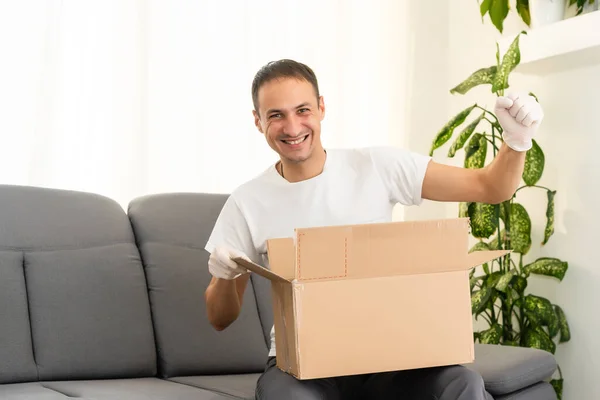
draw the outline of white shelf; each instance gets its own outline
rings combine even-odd
[[[543,75],[571,70],[592,65],[600,65],[600,10],[570,18],[556,23],[528,30],[526,35],[521,35],[520,39],[521,61],[514,72],[526,74]],[[498,44],[502,55],[506,51],[514,39],[515,35],[498,40]]]

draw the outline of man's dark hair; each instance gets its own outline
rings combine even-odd
[[[259,108],[258,101],[258,91],[264,84],[274,79],[283,78],[294,78],[306,80],[313,86],[317,99],[320,97],[317,79],[315,74],[311,68],[304,64],[290,59],[284,59],[276,61],[272,61],[262,67],[256,74],[252,83],[252,95],[253,105],[257,113]]]

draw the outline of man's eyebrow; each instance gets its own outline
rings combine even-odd
[[[275,113],[280,113],[283,111],[279,109],[268,109],[266,113],[268,114]],[[307,102],[305,102],[293,108],[296,109],[297,109],[308,106],[311,104]]]

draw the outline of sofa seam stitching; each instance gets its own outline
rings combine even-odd
[[[264,335],[265,328],[268,329],[268,327],[265,327],[264,324],[267,321],[263,321],[262,314],[260,310],[258,296],[257,297],[256,286],[254,279],[253,281],[251,277],[252,293],[253,291],[254,300],[256,308],[257,315],[261,328],[262,331],[263,329],[263,337]],[[265,343],[267,350],[267,352],[270,352],[271,343],[270,342],[265,335]]]
[[[193,388],[204,390],[210,392],[222,394],[226,396],[230,397],[233,399],[241,399],[243,398],[221,391],[221,390],[205,388],[206,387],[197,386],[183,382],[174,381],[173,378],[171,378],[167,380],[167,381],[178,384],[187,386]]]
[[[31,342],[32,356],[36,368],[37,380],[39,382],[40,378],[39,366],[37,362],[35,344],[34,339],[32,318],[31,311],[29,292],[26,270],[25,253],[24,251],[21,251],[21,263],[23,275],[24,282],[25,294],[27,309],[27,314],[29,322],[30,338]]]
[[[66,397],[70,398],[74,398],[74,397],[66,393],[62,392],[58,390],[44,385],[45,384],[40,384],[41,387],[47,390],[49,390],[60,394]]]
[[[116,241],[112,242],[80,245],[64,246],[41,247],[31,246],[26,247],[18,246],[0,246],[0,251],[10,251],[23,252],[27,251],[32,252],[60,251],[63,250],[82,250],[98,248],[124,244],[129,245],[136,246],[135,241]]]

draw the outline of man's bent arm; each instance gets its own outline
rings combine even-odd
[[[494,110],[503,131],[502,136],[503,142],[499,152],[491,163],[481,169],[468,169],[439,164],[431,161],[428,166],[422,187],[422,198],[441,201],[468,202],[481,202],[491,204],[497,204],[512,198],[522,178],[527,150],[532,147],[532,139],[544,116],[542,108],[532,95],[511,94],[507,97],[498,97]]]
[[[516,152],[503,143],[497,155],[491,163],[481,169],[471,169],[442,164],[431,161],[426,171],[422,189],[422,198],[437,201],[464,202],[479,202],[491,204],[497,204],[510,199],[515,192],[520,182],[523,172],[526,152]]]
[[[216,330],[221,331],[225,329],[233,323],[238,317],[241,311],[243,301],[243,297],[248,281],[250,274],[245,274],[235,279],[230,280],[226,279],[221,279],[213,277],[205,292],[205,297],[208,320]]]
[[[509,200],[512,198],[520,183],[524,169],[526,155],[525,151],[519,152],[512,149],[507,145],[503,143],[498,153],[492,162],[484,168],[484,184],[487,188],[487,190],[496,201],[492,203]]]

